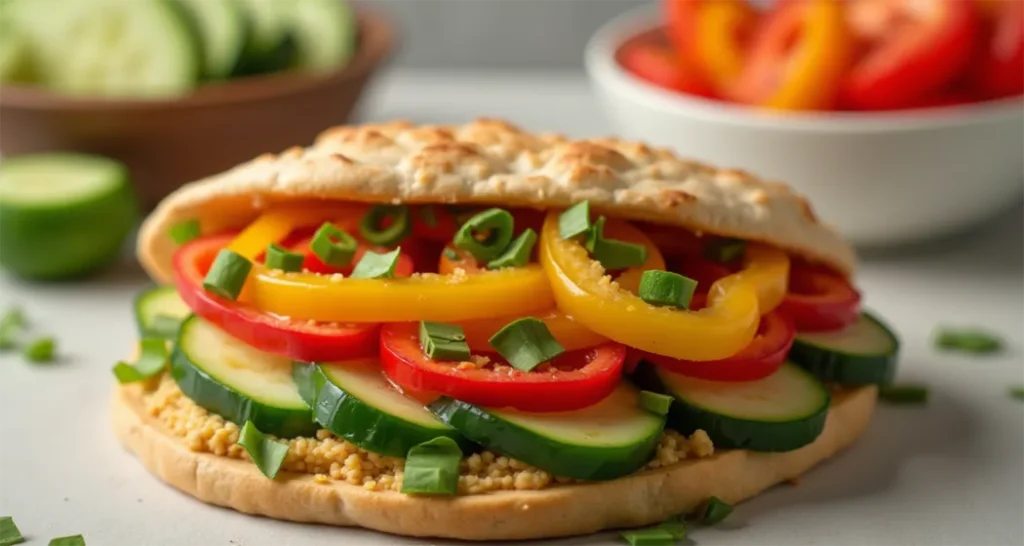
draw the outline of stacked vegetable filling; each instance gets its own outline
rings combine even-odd
[[[306,472],[402,493],[444,495],[542,487],[554,482],[608,480],[722,449],[789,451],[814,442],[824,426],[831,398],[822,381],[843,386],[890,382],[899,343],[882,321],[860,311],[860,295],[840,274],[796,260],[769,246],[594,215],[586,201],[561,212],[320,202],[286,204],[268,210],[240,232],[205,234],[195,219],[177,224],[168,233],[180,246],[174,257],[175,285],[147,290],[134,305],[143,339],[137,364],[118,363],[113,372],[121,383],[147,382],[147,411],[195,450],[250,459],[271,480],[281,471]]]

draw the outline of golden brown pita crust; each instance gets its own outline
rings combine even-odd
[[[404,122],[331,128],[320,135],[312,148],[293,148],[276,155],[268,154],[226,172],[184,186],[166,198],[142,225],[137,250],[143,267],[158,281],[170,282],[170,262],[175,246],[166,234],[167,228],[183,220],[199,218],[204,234],[241,226],[271,205],[285,201],[330,199],[375,202],[438,203],[471,203],[556,209],[589,199],[596,209],[614,216],[682,227],[696,231],[766,242],[849,274],[855,267],[854,251],[834,230],[818,221],[806,199],[782,184],[767,182],[739,170],[716,169],[640,143],[609,139],[573,141],[554,135],[533,135],[502,121],[482,119],[462,126],[417,126]]]
[[[691,510],[712,495],[734,504],[777,484],[797,477],[818,463],[850,445],[865,429],[875,408],[877,388],[863,387],[834,394],[825,429],[815,442],[796,451],[784,453],[756,453],[745,451],[723,451],[710,458],[689,460],[608,482],[557,486],[537,491],[508,491],[451,498],[413,497],[394,492],[374,492],[343,482],[317,483],[311,474],[280,474],[276,480],[266,479],[251,462],[191,451],[144,411],[140,386],[116,387],[112,402],[113,425],[118,438],[153,474],[174,487],[205,502],[278,519],[346,526],[360,526],[395,534],[477,540],[529,539],[584,534],[606,529],[648,525]]]

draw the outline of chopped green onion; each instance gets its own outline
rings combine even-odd
[[[592,224],[590,218],[590,205],[589,201],[583,201],[565,210],[559,217],[559,234],[562,239],[571,239],[589,233],[592,229]]]
[[[338,267],[349,266],[358,248],[358,244],[354,237],[326,221],[316,232],[310,244],[312,250],[322,262],[328,265]]]
[[[522,371],[529,371],[542,363],[552,360],[565,351],[564,347],[553,337],[545,324],[541,320],[531,317],[526,317],[514,321],[506,325],[489,339],[489,344],[515,368]]]
[[[977,328],[954,329],[950,328],[941,328],[935,338],[937,347],[943,349],[956,350],[969,353],[980,354],[986,354],[1001,351],[1004,345],[1002,339],[996,335]]]
[[[1008,389],[1008,393],[1010,397],[1016,400],[1024,402],[1024,386],[1013,386]]]
[[[716,525],[722,521],[731,514],[733,510],[733,506],[723,501],[716,497],[712,496],[700,507],[698,514],[698,520],[704,525]]]
[[[0,517],[0,546],[12,546],[21,543],[25,541],[18,528],[14,522],[12,517]]]
[[[374,245],[389,247],[396,245],[409,234],[411,227],[410,214],[408,206],[402,205],[374,205],[362,220],[359,226],[360,233],[365,240]],[[386,227],[382,227],[386,220],[391,221]]]
[[[477,214],[467,220],[456,233],[453,239],[453,243],[455,247],[469,252],[477,261],[486,263],[499,257],[509,245],[512,240],[514,227],[514,218],[508,211],[498,208],[492,208]]]
[[[619,534],[632,546],[672,546],[686,538],[687,532],[687,528],[685,522],[678,518],[672,518],[662,523],[653,527],[623,531]]]
[[[420,323],[419,337],[422,349],[429,359],[440,361],[465,361],[469,359],[471,353],[466,340],[462,326],[426,321]]]
[[[740,259],[744,256],[746,245],[744,240],[728,238],[711,240],[704,247],[703,251],[704,257],[710,260],[723,263],[729,263]]]
[[[425,205],[419,208],[419,214],[425,225],[432,228],[438,225],[437,215],[433,205]]]
[[[203,282],[203,288],[208,292],[232,301],[236,300],[242,289],[252,268],[252,264],[248,259],[229,249],[225,248],[219,251]]]
[[[639,297],[648,303],[657,306],[670,306],[682,309],[687,309],[697,286],[697,281],[672,272],[656,270],[648,270],[643,273],[638,291]]]
[[[271,479],[275,478],[288,452],[288,444],[267,438],[251,421],[246,421],[240,432],[237,444],[243,447],[251,459],[265,476]]]
[[[145,338],[140,341],[140,351],[137,363],[133,365],[123,362],[119,362],[113,367],[113,372],[119,383],[123,384],[147,380],[159,374],[165,369],[168,359],[167,341],[159,338]]]
[[[923,404],[927,402],[929,396],[929,392],[926,387],[914,385],[882,385],[879,390],[879,397],[886,402],[897,404]]]
[[[588,235],[585,245],[594,259],[598,260],[606,270],[614,270],[643,265],[647,258],[647,248],[643,245],[630,243],[613,239],[606,239],[603,234],[606,218],[602,215],[594,224]]]
[[[6,311],[0,319],[0,350],[6,350],[14,348],[17,344],[17,339],[19,335],[24,329],[27,323],[21,308],[14,307]]]
[[[276,244],[271,243],[266,250],[265,265],[270,268],[290,272],[300,271],[302,269],[305,256],[301,254],[290,251]]]
[[[405,463],[401,492],[406,494],[449,495],[457,494],[462,453],[456,442],[450,438],[441,436],[415,446],[409,450]]]
[[[459,255],[455,251],[450,248],[446,248],[443,253],[444,257],[453,262],[457,262],[461,259]]]
[[[530,260],[531,255],[538,238],[536,233],[532,228],[528,228],[510,243],[500,256],[488,262],[487,267],[491,269],[498,269],[506,267],[521,267],[526,265]]]
[[[158,335],[163,339],[172,340],[176,338],[182,319],[170,315],[162,314],[158,314],[153,317],[148,329]]]
[[[175,243],[181,245],[200,237],[201,233],[200,225],[197,219],[193,219],[178,223],[168,229],[168,234]]]
[[[658,415],[667,415],[670,409],[672,402],[672,397],[662,394],[644,390],[640,394],[641,405],[647,410]]]
[[[51,337],[41,337],[30,342],[23,350],[23,356],[30,361],[38,363],[46,362],[50,362],[54,360],[54,353],[56,345],[55,339]]]
[[[394,273],[401,250],[400,246],[389,252],[381,254],[371,251],[366,251],[351,273],[350,277],[354,279],[367,279],[390,278],[394,277]]]
[[[48,544],[48,546],[86,546],[86,543],[82,534],[70,536],[53,538]]]

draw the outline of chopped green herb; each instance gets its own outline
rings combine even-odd
[[[27,360],[37,363],[50,362],[54,360],[54,354],[56,346],[56,340],[52,337],[41,337],[31,341],[23,350],[23,355]]]
[[[704,257],[710,260],[723,263],[729,263],[740,259],[745,255],[746,242],[739,239],[724,238],[712,240],[705,245],[703,251]]]
[[[13,307],[6,311],[0,319],[0,350],[6,350],[16,348],[18,337],[26,327],[27,322],[21,309],[17,307]]]
[[[929,396],[929,392],[926,387],[914,385],[882,385],[879,390],[879,397],[884,401],[895,404],[923,404],[927,402]]]
[[[150,331],[164,339],[171,340],[175,339],[182,320],[181,318],[165,314],[156,314],[153,318],[148,328]]]
[[[25,541],[18,528],[14,522],[12,517],[0,517],[0,546],[12,546],[21,543]]]
[[[465,335],[461,326],[427,321],[421,321],[419,335],[421,346],[428,358],[440,361],[465,361],[469,359],[471,352],[465,340]]]
[[[679,518],[672,518],[662,523],[653,527],[623,531],[619,534],[632,546],[672,546],[686,538],[687,528],[684,522]]]
[[[246,421],[240,432],[237,444],[243,447],[251,459],[263,474],[273,480],[278,473],[289,449],[288,444],[267,438],[251,421]]]
[[[591,232],[593,226],[590,219],[590,205],[589,201],[583,201],[565,210],[559,217],[559,234],[562,239],[571,239]]]
[[[374,205],[362,220],[359,226],[360,233],[365,240],[374,245],[389,247],[399,244],[411,231],[411,223],[409,207],[404,205]]]
[[[252,268],[252,264],[246,257],[226,248],[219,251],[212,265],[203,282],[204,290],[218,296],[232,301],[236,300],[242,289]]]
[[[457,262],[461,260],[460,256],[454,250],[450,248],[446,248],[443,253],[445,258],[453,262]]]
[[[1009,396],[1014,399],[1020,401],[1024,402],[1024,386],[1013,386],[1008,389]]]
[[[86,543],[82,534],[70,536],[60,537],[51,539],[47,546],[86,546]]]
[[[314,254],[325,264],[337,267],[344,267],[350,264],[357,251],[358,244],[354,237],[329,222],[325,222],[315,233],[309,245]]]
[[[722,521],[731,514],[733,510],[733,506],[723,501],[716,497],[712,496],[700,507],[698,514],[698,520],[704,525],[716,525]]]
[[[156,376],[165,369],[168,359],[167,341],[159,338],[145,338],[140,341],[140,350],[138,362],[134,365],[119,361],[113,368],[113,372],[119,383],[123,384],[142,381]]]
[[[181,245],[198,238],[201,234],[201,229],[198,220],[193,219],[178,223],[168,229],[168,234],[176,244]]]
[[[641,405],[647,410],[658,415],[667,415],[670,409],[672,402],[672,398],[666,395],[645,390],[640,393]]]
[[[697,281],[672,272],[656,270],[648,270],[643,273],[638,291],[639,297],[649,304],[660,306],[670,306],[682,309],[687,309],[697,286]]]
[[[406,458],[401,492],[407,494],[457,495],[460,463],[463,454],[455,441],[447,437],[438,437],[410,448]]]
[[[606,270],[616,270],[643,265],[647,258],[647,248],[643,245],[630,243],[613,239],[604,238],[604,226],[607,219],[602,215],[594,224],[587,237],[585,246],[594,259],[598,260]]]
[[[986,354],[1001,351],[1004,345],[1002,339],[996,335],[977,328],[956,329],[952,328],[940,328],[935,338],[935,343],[938,348],[977,354]]]
[[[551,360],[563,353],[565,349],[552,335],[545,324],[541,320],[531,317],[526,317],[514,321],[506,325],[489,339],[490,345],[515,368],[522,371],[529,371],[543,363]]]
[[[354,279],[367,279],[392,278],[401,252],[400,246],[389,252],[381,254],[371,251],[366,251],[351,273],[350,277]]]
[[[281,270],[287,272],[293,272],[302,270],[305,257],[301,254],[290,251],[276,244],[271,243],[266,250],[265,264],[268,268]]]
[[[438,219],[433,205],[425,205],[419,208],[419,214],[425,225],[432,228],[438,226]]]
[[[427,321],[421,321],[420,326],[420,338],[428,337],[448,341],[465,341],[466,339],[463,328],[458,325]]]
[[[529,263],[533,249],[538,239],[536,232],[532,228],[528,228],[508,245],[502,254],[493,260],[487,263],[487,267],[491,269],[498,269],[506,267],[521,267]]]
[[[453,239],[453,246],[468,252],[479,262],[486,263],[501,256],[512,240],[514,227],[514,218],[508,211],[498,208],[491,208],[475,215],[462,224]]]

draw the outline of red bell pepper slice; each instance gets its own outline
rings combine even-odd
[[[1024,2],[1017,0],[988,2],[981,11],[983,23],[981,27],[976,56],[969,72],[971,86],[981,98],[991,99],[1024,94]]]
[[[460,369],[459,363],[428,360],[419,344],[417,323],[391,323],[382,328],[380,338],[381,364],[388,377],[404,390],[416,393],[435,393],[485,407],[510,407],[524,411],[543,412],[570,411],[589,406],[603,399],[613,391],[621,379],[626,350],[625,345],[609,343],[589,349],[567,352],[532,372],[522,372],[511,368],[497,355],[486,355],[495,363],[505,365],[499,370],[486,367]]]
[[[673,52],[669,46],[644,37],[639,37],[621,47],[618,56],[620,64],[633,74],[650,83],[669,90],[709,98],[716,98],[716,93],[710,84]]]
[[[860,293],[842,277],[823,269],[795,263],[791,264],[788,292],[779,308],[785,314],[792,320],[798,332],[823,331],[840,329],[856,321],[860,312]]]
[[[701,379],[716,381],[753,381],[767,377],[779,369],[785,360],[793,343],[795,331],[791,321],[780,311],[776,310],[762,317],[755,338],[742,350],[730,358],[714,361],[692,361],[676,359],[660,355],[645,353],[643,359],[672,372]]]
[[[966,0],[937,0],[926,2],[907,0],[854,0],[847,5],[847,18],[853,31],[865,45],[865,51],[849,72],[842,85],[843,100],[856,108],[868,110],[901,108],[946,86],[962,73],[970,58],[979,23],[975,7]]]
[[[663,5],[668,25],[667,32],[682,63],[697,75],[711,83],[712,88],[721,93],[728,88],[742,70],[745,61],[749,39],[759,16],[752,5],[744,0],[665,0]]]
[[[242,303],[228,301],[206,292],[202,287],[203,280],[217,253],[231,242],[233,235],[203,237],[188,243],[179,249],[174,256],[174,278],[179,295],[194,313],[216,325],[232,336],[257,349],[300,361],[326,361],[373,356],[377,353],[379,342],[379,324],[311,324],[305,321],[292,321],[287,318],[269,314]]]

